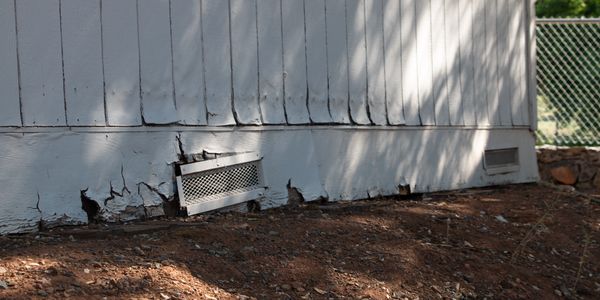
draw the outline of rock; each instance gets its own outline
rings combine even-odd
[[[46,291],[42,290],[38,290],[37,292],[37,296],[38,295],[42,297],[47,297],[48,295],[48,293]]]
[[[8,283],[5,281],[1,281],[0,279],[0,289],[8,289]]]
[[[171,299],[171,297],[163,293],[160,293],[161,300],[162,299],[167,300]]]
[[[600,191],[600,171],[595,177],[594,182],[593,180],[593,185],[596,189]]]
[[[579,182],[589,182],[593,180],[598,170],[596,168],[588,166],[587,164],[583,163],[582,162],[579,166],[580,171],[578,179],[579,179]]]
[[[134,250],[134,252],[137,252],[135,253],[141,256],[145,256],[146,254],[140,247],[136,247],[132,250]]]
[[[316,292],[321,295],[325,295],[327,292],[316,287],[313,288],[315,291]]]
[[[8,271],[9,270],[4,267],[0,267],[0,274],[4,274],[8,272]]]
[[[495,217],[496,220],[502,223],[509,223],[509,221],[504,217],[500,215],[499,215]]]
[[[550,170],[551,174],[551,175],[554,180],[562,184],[569,185],[574,185],[577,181],[577,177],[576,173],[571,167],[567,166],[563,166],[559,167],[556,167]]]
[[[292,285],[286,284],[282,284],[281,287],[282,289],[288,291],[289,289],[290,291],[292,287],[290,286]]]

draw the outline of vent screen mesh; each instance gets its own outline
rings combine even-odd
[[[246,163],[228,166],[187,175],[182,177],[182,184],[185,201],[187,205],[200,203],[217,199],[261,188],[262,183],[260,173],[259,161],[255,161]]]
[[[492,168],[496,167],[511,166],[519,164],[518,159],[518,148],[509,148],[511,149],[489,150],[485,152],[485,161],[487,166]]]

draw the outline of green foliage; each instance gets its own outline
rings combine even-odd
[[[538,0],[536,4],[536,13],[538,17],[551,18],[551,17],[560,18],[589,17],[587,18],[600,17],[600,0]]]

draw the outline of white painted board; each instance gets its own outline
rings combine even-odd
[[[431,0],[432,46],[433,95],[435,106],[435,117],[436,125],[441,126],[450,126],[449,103],[447,64],[446,53],[447,55],[446,46],[445,5],[445,0]]]
[[[459,0],[460,27],[459,29],[460,51],[460,72],[461,90],[463,101],[463,113],[465,125],[469,126],[473,126],[477,125],[476,112],[476,104],[474,92],[474,72],[473,49],[473,0]]]
[[[100,1],[62,0],[61,5],[63,54],[65,83],[65,94],[67,113],[67,123],[71,126],[101,126],[106,125],[104,106],[104,88],[102,58],[100,9]]]
[[[525,24],[526,17],[525,6],[529,4],[525,1],[517,0],[509,0],[509,11],[510,21],[509,25],[510,49],[510,77],[513,83],[512,111],[513,126],[522,126],[529,125],[529,116],[526,84],[527,84],[526,58],[528,54],[526,50],[526,33],[528,29]]]
[[[512,88],[513,83],[510,77],[510,45],[509,45],[511,38],[509,35],[509,0],[498,0],[498,17],[497,30],[498,34],[497,38],[498,44],[498,65],[499,87],[499,100],[500,122],[502,126],[512,126],[512,108],[511,110],[513,93]]]
[[[487,100],[490,125],[500,125],[500,111],[499,100],[498,77],[498,60],[497,23],[498,21],[497,0],[485,0],[485,20],[486,36],[485,59],[486,78],[487,86]]]
[[[349,93],[348,86],[348,56],[347,45],[345,0],[326,0],[327,40],[327,45],[329,92],[329,106],[332,119],[334,123],[341,124],[346,124],[350,123],[348,97]]]
[[[347,28],[349,73],[349,103],[351,118],[354,123],[361,125],[367,125],[372,123],[368,115],[367,98],[367,70],[366,47],[365,18],[365,0],[346,0],[346,7]]]
[[[171,17],[173,48],[173,73],[175,93],[179,123],[186,125],[207,125],[206,107],[204,96],[204,77],[202,55],[201,8],[201,0],[171,0]]]
[[[486,29],[486,24],[485,1],[473,1],[473,44],[474,78],[474,93],[476,116],[477,124],[481,126],[490,126],[490,120],[488,110],[488,101],[487,96],[488,84],[486,75],[489,70],[487,67],[487,58],[485,53],[487,40]]]
[[[368,85],[368,103],[370,118],[375,125],[387,125],[387,114],[385,92],[385,75],[384,52],[383,23],[383,11],[382,0],[370,0],[365,2],[366,31],[367,47],[367,63]]]
[[[233,115],[232,106],[232,97],[231,90],[232,86],[231,77],[231,64],[229,31],[229,9],[228,1],[216,0],[202,0],[202,22],[205,74],[206,100],[209,125],[235,125],[236,122]]]
[[[450,125],[455,126],[460,126],[464,125],[463,112],[463,101],[461,92],[460,67],[460,43],[458,34],[460,30],[460,14],[457,0],[450,2],[454,5],[445,5],[445,22],[446,68],[448,76],[447,78],[448,96],[450,120]]]
[[[283,82],[283,57],[281,23],[281,0],[257,0],[257,11],[259,58],[259,100],[263,123],[270,124],[281,124],[286,123],[284,107]]]
[[[416,0],[401,0],[401,29],[402,51],[402,86],[404,110],[406,122],[407,125],[421,125],[421,120],[419,114],[419,99],[417,73],[418,73],[416,29],[417,18],[416,17]]]
[[[281,0],[282,10],[283,53],[284,74],[285,104],[288,124],[306,124],[310,122],[307,105],[306,51],[304,24],[304,1],[290,0]]]
[[[27,126],[66,126],[66,117],[64,101],[60,20],[60,6],[58,0],[48,0],[44,1],[34,0],[18,0],[16,4],[17,13],[20,75],[21,97],[23,117],[23,123]]]
[[[416,3],[417,27],[417,64],[419,104],[419,111],[422,125],[431,126],[435,125],[435,108],[432,77],[433,79],[432,52],[431,7],[429,0],[418,0]]]
[[[142,98],[142,110],[144,121],[148,124],[166,124],[175,123],[179,121],[175,104],[173,81],[173,73],[170,22],[170,0],[145,0],[138,1],[139,27],[140,67]]]
[[[137,0],[102,0],[102,32],[103,54],[107,123],[111,126],[134,126],[142,124],[141,113],[140,90],[137,10]]]
[[[328,94],[327,68],[326,32],[325,9],[325,5],[324,1],[319,1],[309,0],[305,2],[305,14],[306,36],[308,95],[308,104],[311,121],[315,123],[331,123],[332,121],[329,111]]]
[[[257,22],[256,24],[257,11],[256,0],[231,0],[231,10],[232,62],[234,103],[234,107],[237,115],[237,120],[242,124],[250,124],[257,125],[261,124],[261,118],[258,95],[258,63]]]
[[[402,95],[402,52],[401,37],[400,0],[383,0],[384,39],[384,43],[386,83],[386,103],[388,120],[390,125],[401,125],[405,124]]]
[[[17,52],[16,29],[14,0],[0,0],[0,37],[3,37],[0,46],[0,82],[0,118],[0,126],[21,126],[20,109],[19,84],[17,58]]]

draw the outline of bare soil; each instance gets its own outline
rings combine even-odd
[[[97,299],[381,299],[551,299],[555,298],[600,299],[600,206],[586,197],[540,185],[514,185],[503,187],[413,196],[409,199],[391,198],[323,204],[307,204],[255,213],[223,213],[184,219],[164,219],[125,225],[92,225],[84,227],[54,229],[35,234],[0,237],[0,299],[52,298]]]

